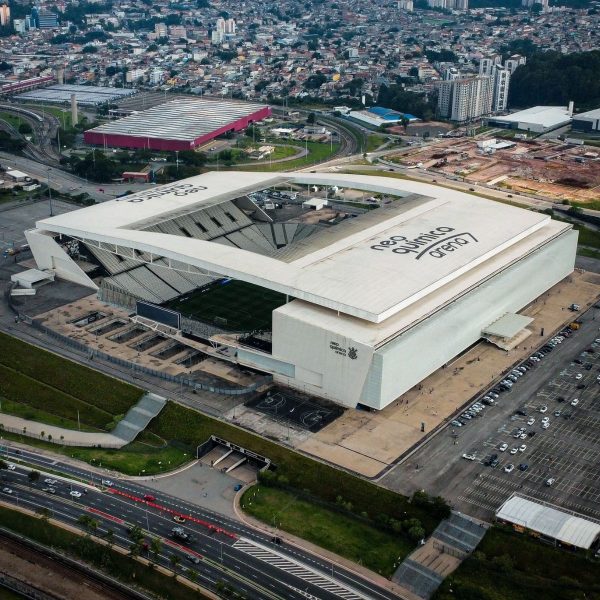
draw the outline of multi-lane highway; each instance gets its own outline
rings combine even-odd
[[[140,527],[149,545],[153,537],[161,540],[161,551],[155,561],[168,568],[172,568],[171,555],[177,556],[181,562],[178,571],[188,578],[192,570],[201,586],[214,590],[218,581],[226,582],[250,598],[265,599],[298,599],[305,598],[359,600],[390,600],[399,598],[393,592],[346,569],[303,550],[284,543],[276,543],[267,535],[250,528],[237,521],[166,494],[151,490],[134,480],[114,480],[112,486],[103,485],[100,475],[41,454],[4,446],[0,454],[6,461],[15,465],[14,470],[1,471],[0,496],[3,500],[34,510],[45,508],[51,511],[54,518],[76,526],[82,513],[93,517],[98,523],[97,535],[105,535],[108,529],[112,529],[115,544],[128,548],[133,544],[128,532],[134,524]],[[173,527],[180,527],[193,538],[192,542],[173,537]],[[43,473],[38,482],[32,483],[27,476],[32,467]],[[46,478],[56,479],[54,485],[44,482]],[[142,554],[153,558],[152,552],[143,550]],[[182,523],[175,522],[175,516],[186,521]],[[55,494],[43,490],[53,487]],[[3,492],[8,487],[13,493]]]

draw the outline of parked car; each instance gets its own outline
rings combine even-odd
[[[499,447],[499,451],[502,452],[506,451],[508,447],[508,444],[506,443],[502,443]]]
[[[574,398],[571,402],[570,404],[573,406],[577,406],[579,404],[579,400],[578,398]]]
[[[535,419],[534,417],[530,417],[527,422],[527,425],[530,426],[534,424],[535,423]]]
[[[540,406],[538,410],[539,410],[540,413],[546,413],[548,409],[549,408],[545,405],[541,405],[543,406]]]
[[[555,483],[556,479],[552,477],[548,479],[547,479],[545,483],[545,485],[549,487],[553,485]]]
[[[528,447],[524,444],[523,444],[519,446],[519,452],[524,452],[527,448]]]
[[[510,464],[510,463],[504,467],[504,471],[507,473],[511,473],[514,469],[514,464]]]
[[[528,468],[528,464],[524,463],[520,463],[522,464],[519,464],[519,470],[522,471],[526,471]]]
[[[471,461],[476,460],[476,456],[473,454],[468,454],[466,453],[462,455],[462,458]]]

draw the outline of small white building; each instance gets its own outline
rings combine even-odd
[[[6,176],[16,182],[20,182],[25,181],[30,178],[29,175],[21,171],[17,170],[10,170],[6,171]]]
[[[320,210],[324,208],[324,207],[328,205],[328,201],[326,199],[322,198],[315,197],[303,202],[302,205],[303,208],[307,208],[313,210]]]

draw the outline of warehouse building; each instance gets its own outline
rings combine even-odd
[[[510,114],[511,115],[490,117],[487,121],[489,126],[511,129],[517,129],[534,133],[544,133],[570,124],[572,120],[572,113],[573,109],[572,104],[568,107],[544,106],[537,106]]]
[[[36,222],[38,228],[25,232],[39,269],[97,290],[101,299],[135,308],[139,299],[161,306],[179,299],[207,303],[212,293],[224,294],[231,279],[264,292],[250,310],[247,293],[227,300],[236,317],[263,309],[269,296],[268,321],[228,334],[215,328],[227,319],[214,319],[204,330],[181,324],[189,311],[181,309],[182,319],[171,326],[219,345],[240,364],[271,374],[278,382],[350,407],[361,405],[380,410],[482,338],[508,350],[531,334],[530,319],[516,313],[573,271],[578,236],[570,224],[554,221],[547,215],[479,198],[454,190],[425,183],[379,177],[330,173],[286,173],[212,172]],[[396,200],[359,216],[323,205],[322,211],[336,210],[339,217],[315,219],[319,212],[296,202],[271,211],[261,208],[261,200],[274,186],[304,189],[308,197],[324,187],[381,194]],[[73,257],[73,245],[79,244],[76,256],[86,255],[103,266],[105,277],[92,280]]]
[[[573,116],[572,128],[574,131],[591,132],[600,132],[600,108],[599,108],[579,114]]]
[[[271,115],[271,108],[265,105],[237,102],[219,101],[191,98],[179,98],[171,101],[105,124],[84,132],[84,141],[89,144],[100,145],[106,147],[133,148],[142,148],[161,151],[179,151],[193,149],[204,144],[220,135],[245,129],[250,125]]]
[[[523,497],[515,494],[508,499],[498,510],[496,514],[496,521],[510,525],[519,532],[528,532],[534,536],[558,545],[587,550],[600,541],[600,522],[595,521],[561,509],[551,505]]]
[[[93,107],[112,102],[134,95],[138,91],[130,88],[121,88],[94,86],[67,84],[56,84],[40,89],[29,91],[15,97],[17,100],[25,102],[39,102],[55,104],[67,104],[71,102],[71,97],[74,94],[78,104],[82,106],[91,106]]]

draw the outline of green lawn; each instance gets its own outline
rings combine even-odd
[[[27,538],[81,560],[99,570],[131,586],[139,586],[154,595],[175,600],[190,600],[206,598],[207,597],[179,583],[171,576],[164,575],[108,547],[96,543],[88,537],[81,536],[54,525],[45,520],[0,506],[0,525]],[[6,597],[2,591],[0,597]],[[81,598],[86,598],[84,592]]]
[[[27,122],[22,119],[16,115],[11,113],[2,111],[0,114],[0,119],[7,122],[17,130],[22,123]]]
[[[26,419],[59,427],[70,429],[78,429],[76,414],[74,419],[58,416],[57,414],[33,407],[31,403],[9,400],[4,397],[0,396],[0,424],[2,421],[2,414],[14,415]],[[99,428],[90,426],[85,423],[79,423],[81,431],[103,431]],[[32,386],[31,391],[37,395],[37,388]],[[2,377],[2,366],[0,366],[0,386]]]
[[[289,492],[279,489],[261,485],[248,489],[242,500],[242,509],[267,524],[277,527],[351,560],[387,577],[391,576],[395,570],[399,559],[404,558],[413,549],[413,545],[399,535],[381,530],[360,519],[300,498]]]
[[[37,407],[50,412],[60,409],[60,404],[68,401],[69,407],[67,412],[56,414],[69,418],[76,418],[76,414],[71,411],[78,406],[88,410],[90,415],[89,420],[80,414],[81,419],[93,426],[102,427],[107,423],[105,416],[111,420],[112,416],[125,413],[138,401],[142,394],[141,389],[73,362],[4,334],[0,332],[0,366],[4,367],[0,372],[0,385],[8,385],[5,381],[10,371],[10,379],[14,379],[14,384],[10,387],[21,396],[13,399],[29,403],[39,402],[34,398],[27,398],[27,385],[35,385],[46,398],[51,398],[51,392],[55,392],[57,400]],[[3,394],[0,386],[0,395],[11,398],[10,394]]]
[[[184,315],[194,317],[234,331],[251,331],[257,329],[271,329],[272,311],[285,303],[285,295],[241,281],[233,280],[223,285],[217,280],[207,292],[205,287],[182,300],[177,298],[166,305],[170,308],[179,311]]]
[[[304,143],[290,140],[288,143],[293,146],[300,147],[306,147],[308,150],[308,155],[300,158],[273,164],[263,163],[259,165],[254,165],[239,167],[243,170],[252,171],[256,170],[265,171],[273,171],[292,170],[302,168],[319,162],[323,162],[336,153],[339,148],[339,143],[334,144],[317,142],[309,142],[305,145]],[[230,169],[236,169],[233,165]]]
[[[600,561],[588,559],[583,555],[552,547],[524,534],[517,534],[508,529],[493,527],[488,532],[473,555],[466,560],[451,576],[447,578],[434,596],[435,600],[600,600]]]
[[[386,136],[375,133],[372,134],[368,135],[367,140],[367,144],[365,152],[372,152],[376,150],[387,141]]]

